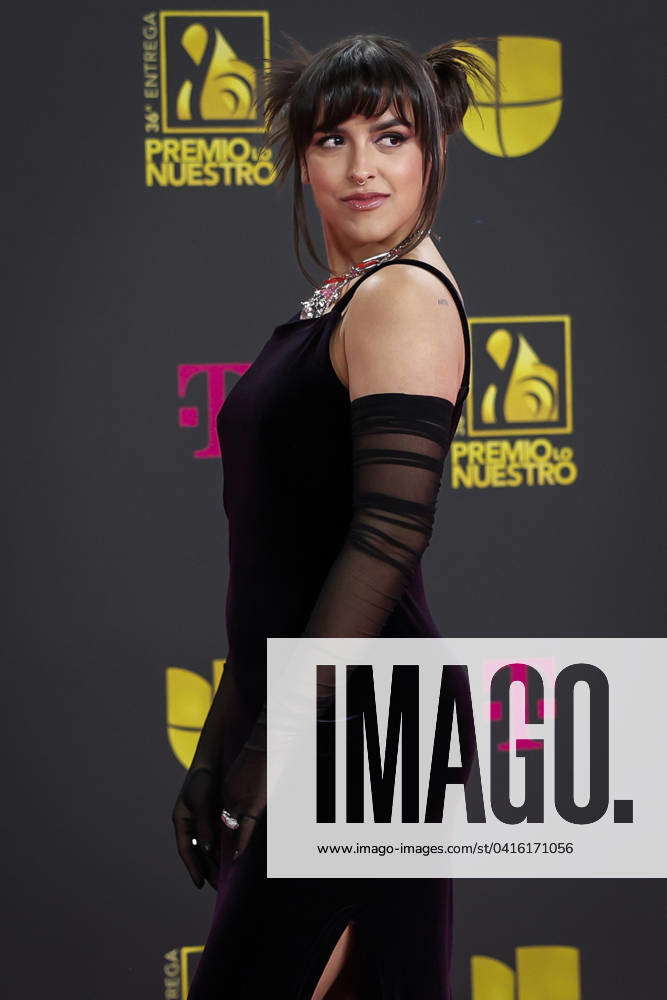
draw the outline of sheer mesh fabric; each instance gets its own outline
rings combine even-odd
[[[195,884],[200,888],[205,880],[216,890],[218,881],[220,858],[220,813],[224,799],[223,780],[237,756],[254,721],[238,689],[233,670],[225,668],[200,733],[196,749],[173,808],[172,815],[175,824],[179,852]],[[257,770],[257,765],[264,756],[253,752],[254,771],[251,777],[246,770],[244,777],[246,785],[255,789],[261,785],[261,774]]]
[[[350,404],[353,486],[351,519],[345,540],[324,581],[302,636],[313,638],[313,650],[319,653],[318,640],[329,638],[366,638],[380,635],[387,620],[404,593],[430,541],[444,465],[453,433],[454,404],[445,398],[411,393],[375,393],[355,398]],[[230,708],[222,678],[174,811],[184,831],[196,833],[211,849],[204,862],[189,862],[194,878],[200,871],[214,886],[220,857],[215,815],[222,805],[235,817],[258,819],[266,806],[267,711],[265,702],[246,740],[232,763],[223,748],[223,717]],[[312,686],[316,680],[311,672],[289,687],[289,695],[272,707],[274,730],[289,756],[291,736],[303,731],[304,721],[312,711]],[[334,697],[335,668],[326,667],[317,671],[316,708],[318,719],[327,719]],[[181,849],[185,857],[189,849],[185,843]]]
[[[226,668],[215,692],[199,736],[197,746],[188,773],[189,779],[199,772],[209,772],[208,780],[202,773],[195,781],[186,779],[186,800],[189,807],[194,808],[209,792],[208,785],[212,783],[217,788],[212,807],[215,812],[221,792],[221,778],[242,746],[243,737],[248,733],[252,725],[252,718],[239,692],[233,671]]]
[[[439,489],[453,430],[451,424],[454,405],[442,397],[409,393],[376,393],[355,398],[350,404],[353,474],[353,513],[346,539],[325,580],[302,636],[307,637],[378,637],[410,581],[431,538]],[[334,668],[330,667],[318,671],[317,718],[326,717],[334,697]],[[265,703],[244,748],[259,754],[266,752],[267,720]],[[305,710],[306,698],[302,704],[288,705],[277,725],[289,729],[289,715]]]

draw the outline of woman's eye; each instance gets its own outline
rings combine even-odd
[[[379,143],[385,139],[397,140],[396,142],[382,143],[390,148],[395,148],[405,142],[407,137],[402,135],[399,133],[386,133],[375,140]],[[335,148],[335,144],[327,146],[326,144],[332,140],[343,139],[342,135],[331,135],[327,136],[324,136],[316,142],[317,145],[326,148]]]
[[[341,136],[325,136],[318,140],[316,144],[320,146],[324,146],[328,141],[333,139],[342,138]],[[332,147],[327,147],[330,148]]]
[[[389,133],[382,136],[381,135],[381,139],[385,139],[385,138],[398,140],[398,142],[390,145],[399,145],[403,143],[406,139],[406,137],[398,133]]]

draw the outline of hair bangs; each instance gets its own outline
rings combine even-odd
[[[355,58],[354,50],[343,51],[338,57],[324,66],[321,73],[313,73],[311,79],[304,80],[304,86],[293,106],[292,128],[296,147],[301,153],[316,131],[333,131],[349,118],[359,115],[370,119],[382,116],[390,107],[396,109],[397,117],[407,126],[414,126],[417,136],[423,132],[423,116],[419,88],[404,66],[398,65],[391,55],[374,46],[362,54],[364,58]]]

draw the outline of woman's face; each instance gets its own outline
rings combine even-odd
[[[423,155],[412,126],[408,127],[397,121],[396,110],[390,106],[380,117],[370,118],[356,115],[340,125],[333,132],[315,131],[307,148],[301,174],[302,181],[311,185],[314,199],[322,219],[324,231],[345,245],[394,244],[412,232],[421,207]],[[350,200],[350,196],[367,196],[374,193],[380,198],[366,200]]]

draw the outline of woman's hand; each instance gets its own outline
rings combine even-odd
[[[202,888],[205,880],[217,891],[220,862],[220,836],[219,779],[209,768],[199,767],[188,773],[172,811],[172,819],[175,830],[178,852],[197,888]]]
[[[266,755],[265,751],[244,746],[226,774],[223,784],[222,799],[222,808],[240,825],[233,830],[226,826],[222,828],[225,841],[229,838],[231,856],[234,861],[243,853],[266,807],[267,798],[266,781]]]

